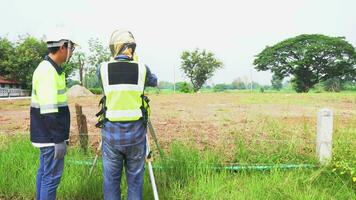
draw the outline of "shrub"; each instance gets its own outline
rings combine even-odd
[[[193,92],[193,88],[189,83],[185,82],[183,82],[183,83],[179,85],[179,91],[183,93],[189,93]]]
[[[94,94],[102,94],[103,93],[102,88],[89,88],[90,91]]]
[[[341,88],[341,83],[340,79],[335,77],[336,78],[331,78],[325,81],[324,83],[324,87],[326,91],[335,92],[340,92]]]

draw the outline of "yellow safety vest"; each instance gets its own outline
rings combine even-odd
[[[67,92],[65,78],[65,73],[58,74],[56,70],[49,61],[45,60],[39,64],[33,75],[32,88],[31,107],[39,108],[41,114],[52,113],[57,113],[59,107],[64,107],[68,106],[67,101]]]
[[[143,95],[146,77],[146,69],[145,65],[134,61],[115,61],[113,62],[103,63],[100,68],[101,79],[105,97],[106,97],[105,106],[106,107],[105,114],[106,119],[113,122],[128,121],[135,121],[140,119],[143,115],[143,110],[145,102],[142,100]]]

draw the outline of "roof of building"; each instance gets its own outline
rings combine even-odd
[[[18,82],[14,80],[10,80],[5,78],[6,77],[0,76],[0,84],[18,84]]]

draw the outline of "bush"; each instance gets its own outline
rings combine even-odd
[[[340,92],[341,88],[341,83],[340,79],[335,77],[336,78],[331,78],[325,81],[324,83],[324,87],[326,91],[335,92]]]
[[[70,88],[75,85],[79,85],[81,83],[79,81],[70,79],[67,79],[67,84],[65,85],[69,88]]]
[[[325,86],[323,83],[318,83],[314,85],[312,91],[316,93],[320,93],[324,92]]]
[[[342,88],[343,90],[356,91],[356,81],[351,82],[353,81],[351,81],[347,81],[349,82],[345,82],[342,86]]]
[[[149,93],[154,94],[160,94],[161,92],[160,88],[156,87],[146,87],[145,90],[145,92],[151,94]]]
[[[90,91],[94,94],[102,94],[103,93],[102,88],[89,88]]]
[[[184,93],[189,93],[193,92],[193,88],[192,85],[186,82],[180,82],[176,83],[176,89],[181,92]]]
[[[219,92],[231,89],[233,89],[233,86],[232,85],[221,83],[223,84],[216,84],[213,88],[214,92]]]

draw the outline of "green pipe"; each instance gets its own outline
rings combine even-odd
[[[278,164],[274,165],[234,165],[230,166],[214,167],[210,167],[211,169],[218,170],[238,171],[247,170],[255,170],[260,171],[276,169],[293,169],[310,168],[314,168],[318,167],[317,165],[313,164]],[[71,163],[77,165],[92,165],[94,161],[82,160],[68,160],[65,162]],[[164,167],[160,165],[154,165],[153,168],[156,169],[164,169]]]
[[[317,166],[318,165],[310,164],[277,164],[275,165],[239,165],[231,166],[219,167],[216,169],[223,169],[232,171],[251,170],[257,170],[259,171],[277,169],[289,169],[308,168],[316,168]]]
[[[65,162],[77,165],[91,165],[89,166],[93,165],[93,161],[85,160],[66,160]]]

